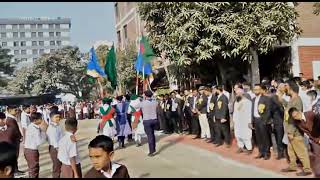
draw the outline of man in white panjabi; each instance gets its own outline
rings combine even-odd
[[[234,130],[235,136],[237,141],[238,149],[237,153],[241,153],[245,151],[245,147],[247,151],[247,155],[252,153],[252,144],[251,140],[252,136],[252,130],[248,127],[251,122],[252,116],[251,117],[252,106],[252,102],[249,100],[244,96],[243,97],[244,91],[242,88],[238,88],[236,92],[236,100],[234,106],[233,120],[234,124]]]

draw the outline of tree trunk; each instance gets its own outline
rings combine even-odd
[[[250,48],[250,52],[252,56],[251,67],[251,73],[252,79],[251,83],[253,87],[255,83],[256,84],[260,83],[260,79],[259,64],[258,54],[257,51],[252,48]]]
[[[226,81],[227,81],[225,77],[226,73],[225,69],[223,65],[223,64],[224,63],[219,60],[217,60],[217,65],[219,72],[221,81],[219,81],[219,84],[217,81],[217,85],[222,85],[226,86]]]

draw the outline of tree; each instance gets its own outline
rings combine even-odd
[[[13,56],[14,55],[9,55],[10,50],[8,49],[3,49],[0,45],[0,71],[4,72],[5,74],[9,74],[11,75],[14,71],[14,69],[12,65],[11,60]]]
[[[146,29],[149,34],[153,47],[159,52],[165,52],[170,59],[178,65],[188,65],[208,60],[212,61],[221,57],[225,60],[232,58],[244,60],[251,62],[253,73],[253,78],[252,83],[260,82],[258,54],[268,53],[275,45],[279,45],[283,43],[290,43],[292,39],[298,35],[301,31],[295,22],[297,17],[297,13],[294,7],[285,2],[217,2],[213,3],[209,2],[187,2],[145,3],[139,3],[139,12],[143,20],[146,20]]]
[[[84,80],[86,77],[85,73],[86,67],[85,62],[81,61],[79,48],[75,47],[67,46],[52,53],[43,55],[35,62],[31,68],[23,68],[17,71],[17,75],[15,79],[9,82],[9,88],[18,93],[26,93],[26,90],[29,94],[56,93],[70,93],[74,95],[78,98],[81,98],[79,92],[87,91],[86,88],[93,88],[90,84]]]
[[[106,56],[109,51],[109,46],[107,45],[101,45],[97,47],[96,52],[99,62],[100,66],[103,67],[105,66],[106,62]]]

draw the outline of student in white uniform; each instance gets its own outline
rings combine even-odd
[[[72,118],[68,118],[65,122],[65,130],[66,130],[65,134],[61,140],[59,141],[58,148],[58,158],[61,162],[62,163],[61,168],[61,172],[60,177],[63,178],[81,178],[82,176],[80,160],[79,154],[77,146],[77,142],[74,142],[72,139],[77,130],[78,121],[76,119]]]
[[[39,146],[46,141],[46,133],[47,125],[44,121],[42,117],[41,113],[36,112],[31,114],[31,123],[28,127],[26,131],[26,134],[24,148],[24,154],[28,165],[29,177],[32,178],[38,178],[39,176],[39,168],[40,170],[39,161]]]
[[[21,124],[23,136],[23,143],[24,141],[26,130],[27,128],[30,123],[30,106],[28,105],[24,106],[23,107],[23,111],[21,113]]]
[[[60,114],[61,113],[57,111],[53,111],[50,115],[51,121],[49,124],[47,131],[47,135],[49,147],[49,153],[53,164],[52,167],[52,177],[55,178],[60,178],[61,168],[61,162],[59,161],[57,156],[58,152],[58,143],[61,138],[62,140],[63,135],[63,131],[59,124],[61,119]]]

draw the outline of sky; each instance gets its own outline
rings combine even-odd
[[[46,17],[53,18],[62,17],[71,18],[71,31],[70,35],[71,39],[71,45],[75,45],[79,47],[82,52],[88,52],[95,42],[99,40],[107,40],[111,42],[113,41],[116,42],[116,36],[114,12],[113,2],[0,2],[0,18],[8,18],[31,17]]]

